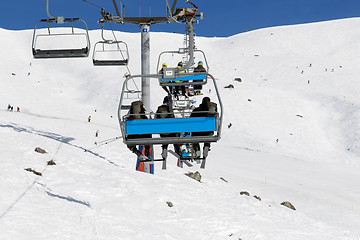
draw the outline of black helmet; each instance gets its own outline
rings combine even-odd
[[[204,97],[202,100],[202,104],[206,104],[205,105],[209,102],[210,102],[210,98],[208,97]]]
[[[163,103],[163,104],[167,104],[169,101],[169,99],[167,95],[165,98],[164,96]]]

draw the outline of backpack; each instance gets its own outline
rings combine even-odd
[[[159,113],[156,116],[156,118],[160,118],[164,119],[165,118],[169,118],[168,113],[169,113],[168,110],[168,106],[164,105],[160,105],[162,106],[159,106],[156,113]]]
[[[208,113],[209,111],[208,116],[215,116],[217,111],[217,104],[213,102],[209,102],[207,103]]]

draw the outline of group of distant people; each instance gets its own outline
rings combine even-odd
[[[7,111],[11,111],[11,113],[14,109],[14,107],[9,104],[8,103]],[[20,108],[18,106],[16,110],[18,112],[20,112]]]
[[[217,104],[211,101],[209,97],[204,97],[201,104],[196,108],[191,113],[190,117],[209,117],[217,115]],[[145,113],[145,109],[141,100],[132,102],[127,120],[148,119]],[[163,104],[157,108],[155,115],[155,119],[175,118],[174,112],[172,110],[169,103],[169,99],[168,96],[163,99]],[[136,145],[128,145],[128,148],[137,155],[140,159],[145,160],[150,159],[150,145],[145,145],[145,154],[143,155],[136,147]],[[200,147],[200,143],[193,143],[193,149],[195,153],[195,158],[200,158],[201,154]],[[128,139],[146,138],[150,138],[153,136],[150,134],[136,134],[134,135],[128,135]],[[190,136],[210,136],[215,133],[211,131],[212,132],[193,132]],[[174,137],[180,137],[180,133],[161,133],[160,136],[161,138]],[[210,142],[205,142],[203,150],[203,158],[207,157],[207,154],[210,149]],[[162,157],[166,160],[167,154],[168,144],[162,144]],[[174,144],[174,149],[177,154],[181,157],[181,144]]]

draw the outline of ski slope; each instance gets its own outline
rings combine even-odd
[[[223,135],[220,141],[212,145],[205,170],[196,165],[192,168],[176,168],[176,158],[168,157],[168,170],[161,170],[161,163],[155,164],[155,176],[135,171],[135,157],[122,142],[117,117],[117,110],[124,74],[129,71],[123,67],[93,67],[91,59],[33,59],[31,52],[32,30],[12,31],[0,29],[2,52],[0,59],[0,137],[0,225],[1,239],[198,239],[285,240],[334,239],[359,240],[360,235],[360,84],[357,79],[360,74],[360,17],[326,22],[262,29],[224,38],[212,38],[196,37],[196,46],[206,53],[212,75],[216,77],[224,107]],[[175,50],[183,45],[183,35],[166,33],[151,33],[151,71],[156,72],[157,57],[163,50]],[[130,52],[129,70],[133,74],[140,74],[140,34],[117,32],[120,39],[128,44]],[[152,110],[162,103],[164,92],[160,87],[152,84]],[[201,183],[185,176],[189,172],[199,171],[202,176]],[[90,31],[92,46],[100,39],[100,30]],[[6,112],[7,104],[20,108],[20,112]],[[288,200],[295,206],[296,212],[280,204]],[[37,146],[45,149],[48,154],[40,154],[34,151]],[[27,168],[42,172],[41,177],[23,169]],[[215,91],[204,88],[211,98],[215,98]],[[243,190],[249,192],[251,196],[239,195]],[[46,165],[52,159],[57,165]],[[223,88],[233,83],[234,89]],[[158,147],[154,154],[161,154]],[[99,138],[94,136],[99,129]],[[202,100],[198,96],[196,105]],[[233,81],[241,77],[241,82]]]

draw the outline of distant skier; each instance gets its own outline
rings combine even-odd
[[[17,108],[17,112],[20,112],[20,108],[18,106]]]
[[[92,121],[91,120],[91,116],[88,116],[88,122]]]
[[[11,105],[9,104],[8,103],[7,111],[10,111],[11,109]]]
[[[232,127],[232,123],[229,123],[228,126],[228,128],[231,128]]]
[[[95,134],[95,137],[98,137],[99,133],[99,130],[97,130]]]

